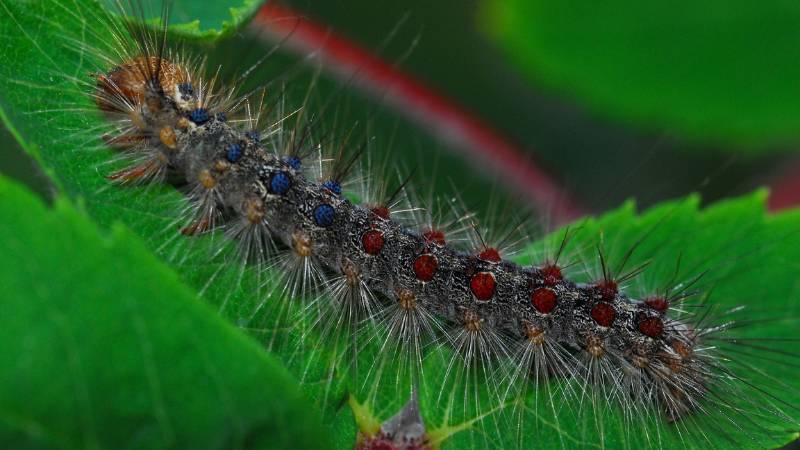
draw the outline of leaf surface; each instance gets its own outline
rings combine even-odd
[[[323,448],[327,445],[318,421],[303,398],[293,378],[276,358],[266,355],[258,344],[222,319],[149,252],[130,231],[118,225],[106,236],[63,198],[57,200],[52,210],[23,188],[0,177],[0,268],[0,284],[3,288],[3,312],[0,316],[0,437],[3,448],[117,449],[122,448]]]
[[[795,100],[800,94],[800,88],[795,81],[800,75],[800,6],[797,2],[733,0],[654,2],[615,0],[607,2],[566,2],[539,0],[500,0],[485,2],[482,19],[489,31],[523,71],[535,79],[574,98],[603,114],[656,131],[675,132],[697,141],[727,144],[751,152],[780,148],[777,144],[794,144],[800,135],[800,107]]]

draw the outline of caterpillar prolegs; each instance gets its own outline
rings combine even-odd
[[[500,418],[481,433],[521,435],[509,441],[521,447],[535,446],[536,436],[522,420],[529,396],[541,394],[554,416],[592,414],[598,418],[583,422],[599,430],[588,439],[562,440],[560,446],[605,446],[602,419],[607,407],[623,409],[631,427],[659,425],[655,430],[638,431],[652,447],[670,446],[660,433],[686,433],[685,446],[718,446],[721,441],[704,436],[742,429],[745,436],[764,431],[764,421],[796,429],[796,413],[763,387],[750,386],[745,373],[759,368],[721,351],[716,342],[741,338],[735,332],[744,324],[728,318],[740,311],[713,312],[696,288],[705,268],[647,296],[629,293],[645,266],[608,261],[602,248],[586,261],[595,275],[592,280],[575,281],[560,249],[568,244],[571,232],[562,232],[556,250],[531,264],[520,265],[509,259],[501,243],[472,238],[472,244],[459,243],[459,227],[475,228],[460,209],[453,219],[436,220],[437,213],[396,206],[410,188],[404,177],[372,198],[355,199],[347,189],[363,145],[348,137],[348,126],[338,131],[338,143],[318,134],[306,104],[291,113],[267,114],[277,102],[266,93],[268,107],[262,105],[262,93],[239,96],[234,89],[219,88],[216,76],[206,81],[204,67],[167,42],[167,33],[110,18],[106,32],[117,44],[115,54],[101,54],[92,79],[81,86],[114,127],[103,139],[135,162],[107,176],[119,185],[168,182],[186,192],[192,218],[178,231],[187,239],[202,239],[220,229],[238,243],[242,259],[257,270],[283,272],[268,289],[286,295],[279,301],[300,303],[299,340],[316,332],[325,341],[376,341],[387,359],[407,360],[413,375],[405,389],[417,423],[427,415],[412,392],[423,377],[456,378],[455,384],[483,383],[493,402],[463,409],[474,417],[473,428],[482,426],[481,413]],[[396,433],[412,433],[391,418],[379,434],[364,437],[358,445],[379,448],[446,445],[447,440],[425,439],[425,427],[406,442]],[[359,346],[355,344],[334,355],[331,366],[353,370],[354,386],[373,382],[368,373],[396,367],[353,368],[348,361]],[[440,373],[422,372],[429,346],[450,354]],[[473,386],[440,394],[444,403],[472,402]],[[730,398],[743,387],[765,395],[745,411],[739,399]],[[726,423],[692,425],[698,416],[711,415]],[[481,445],[508,445],[509,440],[486,438]],[[411,220],[401,220],[400,209],[412,209]],[[786,380],[774,380],[778,389],[792,389]],[[586,410],[566,411],[575,403]],[[572,399],[568,408],[557,396]]]

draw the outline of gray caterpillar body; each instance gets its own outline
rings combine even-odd
[[[185,234],[197,234],[212,229],[219,221],[240,223],[263,231],[301,258],[314,258],[328,274],[341,276],[350,284],[360,284],[380,295],[383,308],[395,301],[404,309],[425,308],[449,324],[468,333],[480,333],[489,329],[519,346],[550,344],[583,365],[555,370],[558,359],[542,365],[540,377],[588,372],[592,360],[605,359],[613,368],[614,388],[627,391],[622,393],[659,404],[670,419],[677,419],[697,409],[696,402],[702,399],[713,362],[696,350],[701,336],[690,326],[665,316],[670,302],[665,297],[636,302],[618,290],[615,280],[608,278],[592,284],[577,284],[562,277],[558,266],[524,267],[502,259],[490,248],[476,254],[457,250],[436,230],[411,230],[391,218],[384,204],[373,207],[357,205],[341,195],[339,180],[312,180],[305,177],[295,147],[282,157],[267,151],[257,130],[241,129],[225,116],[225,106],[209,107],[209,95],[191,81],[190,72],[181,65],[156,57],[134,57],[97,78],[96,103],[113,118],[123,123],[126,131],[110,141],[144,157],[141,164],[109,176],[114,180],[128,183],[163,175],[188,184],[198,212],[197,221],[183,230]]]

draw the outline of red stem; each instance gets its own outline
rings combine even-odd
[[[787,170],[783,171],[780,175],[773,177],[769,184],[770,188],[770,195],[768,201],[768,206],[770,211],[776,211],[797,206],[800,202],[800,160],[793,163]]]
[[[285,7],[270,2],[260,9],[252,25],[259,28],[259,34],[284,43],[286,48],[304,55],[315,54],[333,74],[354,84],[362,89],[385,99],[387,103],[430,132],[465,154],[472,163],[483,171],[490,168],[502,174],[501,180],[526,198],[549,211],[555,224],[565,223],[581,215],[582,210],[566,189],[561,186],[518,147],[476,117],[408,75],[399,71],[343,37]]]

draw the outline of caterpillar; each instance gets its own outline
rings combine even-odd
[[[121,190],[130,185],[170,184],[185,194],[190,220],[173,233],[182,239],[196,240],[220,230],[238,246],[236,260],[260,273],[278,272],[278,279],[270,278],[266,306],[299,349],[320,346],[311,353],[322,361],[322,378],[334,372],[351,372],[353,389],[378,402],[378,383],[395,383],[411,401],[396,417],[413,416],[412,425],[421,425],[420,402],[430,409],[440,401],[447,412],[481,430],[477,446],[534,446],[537,434],[526,420],[539,414],[562,418],[575,415],[589,429],[584,436],[557,439],[560,447],[583,446],[758,446],[758,435],[797,427],[797,410],[764,387],[751,385],[737,370],[761,370],[724,352],[719,342],[745,343],[748,337],[738,335],[737,309],[714,316],[706,298],[696,291],[703,269],[645,297],[626,290],[646,270],[643,264],[628,266],[634,245],[613,265],[601,247],[586,262],[595,277],[587,281],[572,280],[565,260],[571,231],[556,234],[554,250],[538,261],[524,265],[508,259],[504,238],[487,240],[458,202],[446,202],[454,217],[439,219],[431,201],[425,211],[397,204],[415,204],[406,173],[392,186],[386,183],[357,199],[346,192],[365,146],[354,139],[347,126],[335,131],[337,139],[320,132],[309,103],[288,114],[262,92],[239,95],[235,88],[222,88],[218,77],[207,79],[204,64],[169,42],[165,15],[160,29],[108,15],[100,33],[113,42],[112,51],[77,42],[80,53],[95,56],[91,77],[74,83],[110,125],[101,138],[130,162],[126,167],[106,173],[107,180]],[[388,419],[378,435],[364,436],[354,443],[359,448],[431,448],[448,445],[448,440],[425,438],[424,428],[399,426],[400,419]],[[622,434],[645,436],[639,440],[615,442],[601,420],[612,409],[623,410],[624,426],[646,428],[641,431],[623,430]],[[365,369],[357,368],[363,347],[373,345],[388,356]],[[795,390],[790,381],[771,378],[779,389]],[[730,398],[738,392],[756,394],[758,398]],[[442,428],[453,428],[452,417],[443,417]],[[401,210],[410,210],[411,219],[402,220]],[[727,423],[708,423],[704,415]]]

